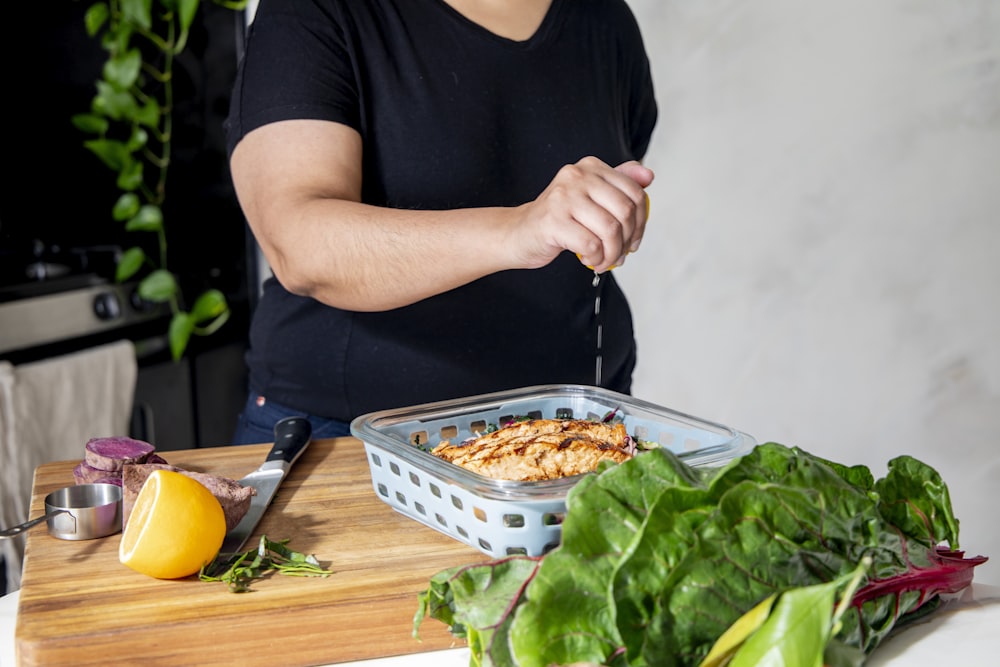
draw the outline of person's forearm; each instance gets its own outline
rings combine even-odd
[[[277,279],[287,290],[339,308],[361,311],[379,311],[405,306],[502,270],[541,268],[568,249],[599,273],[621,263],[627,253],[638,248],[646,221],[644,188],[652,181],[653,173],[635,162],[612,167],[591,156],[561,167],[539,197],[518,206],[431,211],[387,208],[360,203],[362,147],[359,133],[335,122],[291,121],[267,125],[248,134],[233,151],[231,169],[239,199],[247,219]]]
[[[500,270],[517,268],[510,235],[517,209],[501,208],[484,208],[441,211],[424,211],[381,208],[343,200],[315,199],[291,209],[293,224],[283,224],[261,243],[274,274],[286,289],[336,307],[356,311],[379,311],[404,306],[457,287]]]

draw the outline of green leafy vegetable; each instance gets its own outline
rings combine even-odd
[[[239,554],[221,554],[200,570],[199,580],[213,582],[221,581],[228,585],[231,592],[238,593],[249,592],[253,581],[262,578],[269,573],[274,572],[289,576],[314,577],[328,577],[333,572],[323,568],[315,557],[291,550],[286,546],[289,540],[275,541],[270,540],[262,535],[257,548]]]
[[[986,558],[964,559],[958,548],[958,527],[945,485],[935,470],[906,455],[890,461],[887,477],[877,481],[865,466],[845,466],[775,443],[767,443],[722,468],[691,468],[667,450],[656,450],[583,478],[569,494],[561,545],[541,559],[520,558],[444,571],[434,578],[414,620],[414,631],[427,615],[449,624],[455,634],[469,638],[474,665],[530,667],[587,662],[618,667],[698,665],[719,637],[747,612],[771,596],[777,601],[764,626],[781,627],[778,619],[794,617],[814,629],[821,626],[803,610],[818,603],[826,624],[831,620],[833,591],[866,564],[847,611],[840,610],[836,626],[824,635],[827,649],[842,656],[828,664],[849,665],[874,649],[895,626],[936,603],[939,593],[959,591],[972,581],[972,569]],[[794,640],[783,651],[797,650]]]
[[[855,570],[831,582],[790,589],[782,593],[775,604],[773,595],[743,616],[716,642],[708,656],[698,667],[785,667],[789,666],[816,667],[831,665],[858,667],[864,663],[864,653],[841,645],[832,656],[829,649],[832,637],[840,628],[841,620],[861,579],[872,563],[866,557]],[[740,628],[740,622],[751,617],[752,627]],[[834,604],[836,594],[839,589],[845,589],[838,605]]]
[[[432,579],[430,587],[421,596],[421,604],[414,622],[413,636],[419,639],[418,628],[425,613],[449,624],[453,635],[467,639],[475,654],[486,653],[501,661],[492,664],[514,664],[506,643],[509,625],[512,620],[508,603],[518,598],[525,582],[531,578],[541,559],[527,556],[515,556],[494,562],[489,568],[463,567],[441,572]]]

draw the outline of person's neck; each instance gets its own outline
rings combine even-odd
[[[515,41],[526,41],[536,33],[544,20],[553,0],[444,0],[447,4],[470,20],[497,35]]]

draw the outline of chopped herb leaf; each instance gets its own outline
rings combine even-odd
[[[288,576],[313,577],[328,577],[333,571],[324,569],[315,557],[291,550],[286,546],[289,540],[273,541],[262,535],[258,547],[245,552],[233,554],[220,554],[210,563],[202,567],[198,577],[203,581],[221,581],[227,584],[231,592],[238,593],[249,592],[253,581],[262,578],[273,571]]]

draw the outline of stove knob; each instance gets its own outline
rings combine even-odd
[[[128,296],[128,301],[131,308],[136,312],[145,314],[153,311],[155,304],[152,302],[142,298],[137,289],[133,289]]]
[[[93,309],[96,316],[101,320],[108,321],[116,319],[122,316],[121,304],[117,295],[113,292],[101,292],[95,296],[93,304]]]

